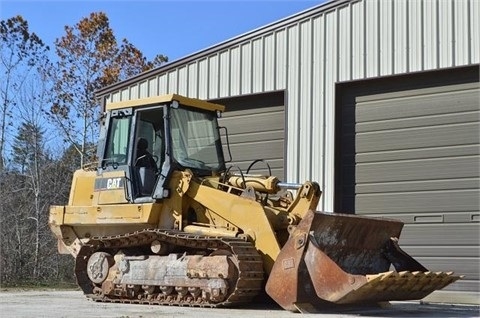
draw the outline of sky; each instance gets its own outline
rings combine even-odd
[[[35,33],[53,50],[55,39],[64,35],[64,25],[73,26],[83,18],[94,12],[105,12],[109,19],[110,25],[118,41],[125,38],[134,45],[151,61],[157,54],[166,55],[171,62],[274,22],[311,8],[327,1],[323,0],[179,0],[85,0],[81,1],[61,0],[0,0],[0,19],[4,20],[20,14],[29,24],[30,31]]]

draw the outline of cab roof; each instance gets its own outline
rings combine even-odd
[[[133,108],[140,107],[158,105],[168,103],[173,101],[177,101],[181,105],[205,110],[214,111],[219,111],[223,112],[225,110],[225,106],[209,102],[199,99],[191,98],[183,96],[176,94],[169,94],[167,95],[163,95],[131,100],[116,102],[106,103],[106,110],[108,111],[118,109],[133,107]]]

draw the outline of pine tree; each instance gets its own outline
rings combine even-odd
[[[31,123],[23,123],[20,127],[16,136],[12,147],[13,151],[13,164],[18,167],[21,173],[32,172],[32,169],[41,165],[44,158],[43,147],[44,131],[39,127]]]

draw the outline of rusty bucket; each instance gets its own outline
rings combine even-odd
[[[363,217],[352,215],[309,211],[291,234],[276,260],[267,282],[266,289],[267,294],[286,310],[295,311],[303,311],[309,308],[323,308],[340,304],[369,304],[392,300],[404,300],[421,299],[435,290],[440,289],[460,278],[451,272],[430,272],[400,248],[397,243],[403,226],[402,222],[385,219]]]

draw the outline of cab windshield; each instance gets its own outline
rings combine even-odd
[[[224,162],[222,149],[218,129],[216,117],[214,112],[204,112],[196,111],[186,108],[171,108],[171,129],[173,159],[183,167],[199,170],[216,171],[220,171],[224,169]]]

